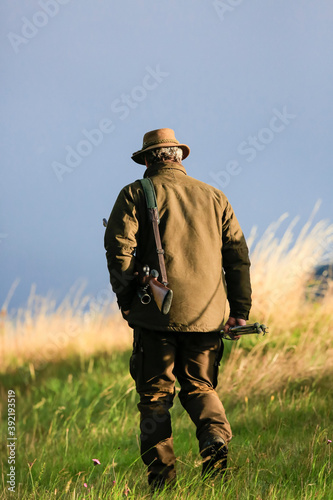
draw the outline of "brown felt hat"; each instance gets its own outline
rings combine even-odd
[[[143,145],[142,149],[132,154],[132,158],[137,164],[145,165],[145,154],[148,150],[164,147],[178,147],[182,149],[183,153],[183,160],[190,154],[190,149],[187,145],[179,143],[175,136],[174,130],[167,128],[163,128],[148,132],[144,135],[143,140]]]

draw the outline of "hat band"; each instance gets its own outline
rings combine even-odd
[[[144,143],[143,144],[143,149],[150,146],[157,144],[166,143],[172,143],[179,144],[179,141],[170,139],[160,139],[162,140],[148,142]]]

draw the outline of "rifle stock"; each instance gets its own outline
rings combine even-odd
[[[159,309],[164,315],[168,314],[171,306],[173,295],[173,291],[163,284],[158,281],[155,277],[150,274],[148,277],[145,277],[145,281],[147,281],[150,287],[152,295],[156,304]]]
[[[166,285],[161,283],[157,280],[158,274],[157,270],[152,270],[150,274],[149,266],[145,265],[143,268],[145,275],[143,276],[141,286],[138,288],[137,293],[139,297],[142,304],[149,304],[151,301],[151,297],[147,290],[148,286],[150,287],[153,298],[156,304],[159,309],[164,315],[168,314],[171,306],[173,296],[173,292]],[[107,220],[103,217],[103,226],[107,228]],[[138,271],[136,274],[140,274]]]

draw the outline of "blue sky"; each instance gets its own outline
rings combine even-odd
[[[1,104],[1,127],[2,151],[0,211],[0,268],[1,276],[0,307],[16,277],[20,279],[10,307],[24,305],[33,282],[37,284],[37,294],[43,295],[50,291],[60,300],[78,278],[87,279],[87,291],[94,296],[109,286],[103,243],[102,218],[108,216],[121,187],[143,176],[143,169],[130,159],[132,153],[141,148],[143,133],[161,127],[173,128],[178,139],[191,147],[191,155],[183,162],[188,174],[222,189],[230,199],[246,236],[255,224],[260,234],[284,212],[300,217],[300,226],[306,221],[318,199],[323,200],[316,219],[332,219],[333,212],[331,151],[332,147],[333,111],[332,99],[333,5],[329,0],[279,0],[174,1],[38,0],[2,0],[0,8],[2,81]]]

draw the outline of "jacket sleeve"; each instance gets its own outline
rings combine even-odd
[[[222,250],[223,266],[227,288],[227,296],[230,307],[230,316],[247,320],[251,306],[251,289],[249,268],[250,264],[248,248],[243,234],[239,224],[231,206],[227,199],[223,215],[222,226]]]
[[[132,191],[129,186],[123,188],[118,197],[110,215],[105,233],[104,244],[106,252],[107,265],[110,275],[110,282],[113,290],[117,297],[118,306],[123,310],[130,310],[131,303],[136,292],[136,280],[134,275],[135,269],[135,251],[137,246],[138,224],[137,210]]]

